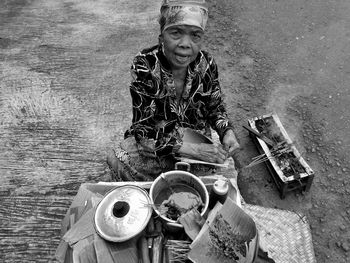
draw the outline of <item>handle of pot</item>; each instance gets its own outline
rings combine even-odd
[[[190,164],[186,162],[179,162],[175,163],[175,170],[181,170],[185,171],[190,172]],[[182,169],[180,168],[183,167]]]
[[[168,222],[166,222],[166,226],[167,230],[171,233],[177,233],[180,231],[178,230],[182,230],[184,229],[182,225],[178,223]]]

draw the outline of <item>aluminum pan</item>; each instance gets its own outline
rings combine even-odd
[[[152,208],[150,198],[145,189],[132,185],[126,185],[124,186],[118,187],[108,192],[98,205],[96,209],[94,220],[95,227],[97,232],[103,239],[114,242],[121,242],[126,241],[138,235],[147,225],[152,214]]]

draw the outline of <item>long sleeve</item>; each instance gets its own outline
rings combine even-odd
[[[130,90],[132,101],[132,109],[133,115],[130,133],[135,136],[136,141],[142,146],[145,151],[152,153],[158,156],[164,156],[173,153],[174,145],[177,150],[181,144],[181,140],[176,130],[174,129],[176,120],[167,119],[164,107],[167,100],[167,96],[165,91],[161,84],[161,80],[153,66],[155,63],[151,60],[155,57],[147,57],[139,54],[135,59],[131,69],[132,81],[130,86]]]
[[[214,60],[207,52],[201,51],[195,61],[191,63],[188,69],[184,90],[181,99],[177,102],[173,75],[162,52],[151,49],[141,53],[135,57],[131,70],[132,80],[130,87],[130,91],[132,99],[132,111],[133,115],[131,128],[126,132],[125,137],[134,136],[136,140],[143,150],[160,157],[172,154],[176,154],[182,145],[183,128],[190,128],[201,132],[206,133],[209,126],[218,133],[221,141],[227,129],[232,129],[232,126],[227,116],[222,96],[223,96],[219,83],[217,66]]]
[[[225,132],[229,129],[233,129],[233,125],[229,120],[224,104],[222,91],[218,79],[218,71],[217,66],[214,60],[211,56],[208,56],[209,63],[208,68],[206,72],[207,76],[210,80],[209,83],[211,91],[210,99],[207,104],[208,110],[208,121],[211,126],[219,135],[221,142]]]

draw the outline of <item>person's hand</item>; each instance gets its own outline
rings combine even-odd
[[[216,163],[220,163],[220,164],[224,163],[227,157],[227,153],[222,146],[223,145],[212,144],[200,143],[198,149],[199,147],[198,152],[195,157],[203,161]]]
[[[179,149],[179,153],[181,156],[196,159],[207,162],[218,163],[224,163],[227,157],[227,151],[225,151],[221,145],[202,143],[196,144],[198,143],[183,143],[182,147]]]
[[[240,146],[233,131],[228,129],[224,136],[222,142],[224,150],[226,150],[229,156],[233,156],[234,154],[240,150]]]

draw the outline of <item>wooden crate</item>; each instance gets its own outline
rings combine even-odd
[[[293,159],[298,161],[300,165],[304,168],[304,171],[299,173],[290,173],[286,174],[280,166],[278,160],[271,154],[270,147],[261,139],[257,137],[251,133],[251,136],[260,153],[261,154],[265,154],[269,158],[265,163],[280,193],[281,199],[285,198],[287,192],[296,190],[307,191],[310,189],[313,179],[314,175],[314,171],[310,167],[303,158],[295,146],[289,136],[282,124],[277,114],[268,114],[262,116],[251,119],[248,120],[248,123],[251,128],[259,132],[257,127],[258,121],[268,121],[273,123],[277,129],[279,134],[288,145],[290,145],[291,152],[293,155]]]

